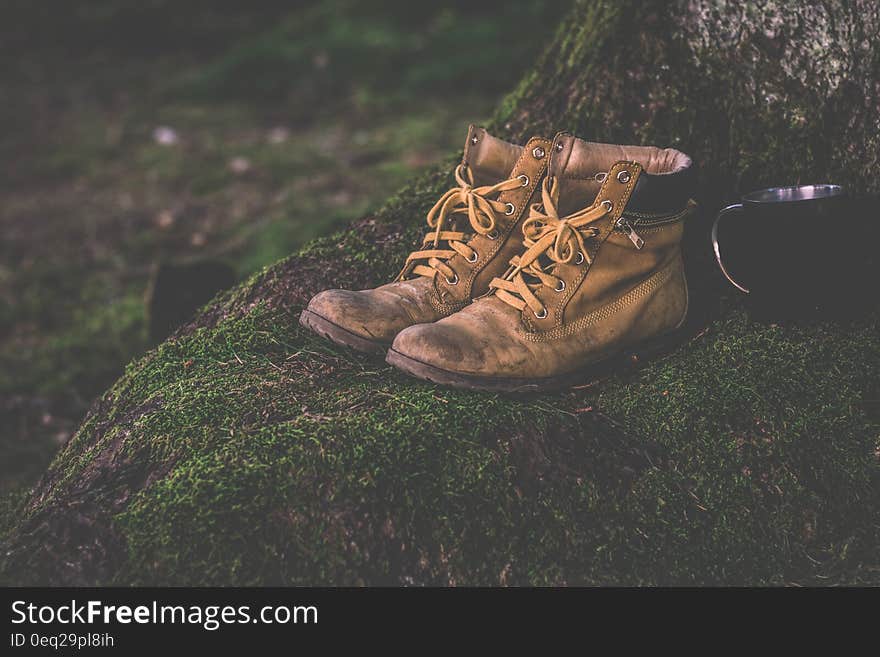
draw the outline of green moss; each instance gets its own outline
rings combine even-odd
[[[612,378],[597,393],[523,399],[454,392],[408,381],[384,365],[337,350],[301,331],[292,317],[260,308],[167,344],[132,367],[112,392],[126,407],[157,402],[122,431],[120,455],[135,469],[162,462],[165,472],[115,518],[129,551],[112,580],[117,583],[234,584],[297,583],[630,583],[739,582],[768,583],[873,582],[878,508],[877,431],[857,405],[880,362],[875,321],[852,325],[843,333],[837,325],[784,328],[752,323],[740,312],[714,322],[705,335],[634,375]],[[88,424],[54,466],[67,469],[56,490],[63,491],[119,434],[106,435],[96,446]],[[586,424],[570,412],[591,404],[601,415]]]
[[[390,580],[393,555],[374,555],[386,536],[356,535],[366,516],[399,525],[401,540],[412,531],[411,521],[428,528],[431,518],[447,518],[450,522],[431,549],[484,540],[486,513],[499,514],[496,493],[503,491],[507,466],[494,449],[492,437],[502,428],[553,415],[533,405],[414,387],[385,368],[336,353],[285,323],[258,315],[246,319],[244,330],[264,337],[231,349],[224,330],[208,342],[219,350],[204,350],[205,336],[179,344],[180,354],[196,361],[184,374],[156,365],[153,394],[163,395],[162,407],[144,418],[140,429],[151,437],[150,458],[177,463],[171,473],[128,508],[117,520],[129,539],[130,561],[122,580],[226,583]],[[433,564],[420,577],[432,579],[442,576]],[[204,377],[220,394],[204,390]],[[218,362],[226,362],[222,375],[214,370]],[[161,392],[170,386],[176,391],[172,398]],[[230,539],[217,543],[218,531]],[[454,570],[467,568],[459,558]],[[200,518],[196,524],[188,520],[196,512]],[[218,376],[230,385],[215,385]]]
[[[845,327],[833,324],[782,327],[749,322],[741,312],[715,323],[707,336],[647,370],[631,384],[614,383],[601,393],[600,407],[621,422],[629,433],[657,446],[661,462],[638,483],[622,511],[634,530],[616,545],[625,570],[655,580],[659,571],[644,570],[647,564],[663,565],[668,581],[757,581],[779,583],[802,581],[806,572],[814,583],[843,576],[876,581],[876,574],[862,571],[876,562],[878,495],[877,426],[859,408],[880,366],[876,321]],[[684,565],[699,562],[712,565],[700,575]]]

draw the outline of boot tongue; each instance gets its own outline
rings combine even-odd
[[[558,210],[561,216],[569,214],[590,205],[601,187],[603,176],[616,162],[627,159],[625,149],[620,146],[583,141],[564,133],[556,136],[548,174],[557,177],[559,193]]]
[[[522,152],[523,148],[492,136],[484,129],[471,125],[468,131],[462,162],[468,166],[474,174],[476,186],[492,185],[508,178]]]

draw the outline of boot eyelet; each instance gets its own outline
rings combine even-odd
[[[578,251],[577,256],[576,254],[575,264],[578,265],[582,264],[585,260],[584,254],[582,252]]]
[[[631,179],[631,175],[629,171],[623,170],[617,174],[617,179],[620,183],[624,184],[628,183]]]
[[[543,319],[547,317],[548,316],[548,312],[546,308],[543,308],[541,314],[537,313],[533,313],[537,319]]]
[[[536,160],[537,159],[542,159],[545,155],[545,151],[543,147],[538,146],[533,149],[532,153]]]
[[[529,185],[530,181],[529,177],[525,174],[522,174],[517,177],[520,180],[523,187],[527,187]]]
[[[601,202],[601,206],[605,208],[607,212],[611,212],[613,208],[613,202],[610,200],[606,199]]]
[[[459,281],[459,277],[458,276],[456,272],[452,280],[444,277],[446,281],[447,284],[452,285],[457,285]]]
[[[556,288],[554,288],[556,292],[561,292],[565,290],[566,286],[565,281],[561,279],[560,278],[555,287]]]
[[[513,204],[509,202],[505,204],[505,215],[509,216],[515,213],[516,208]]]
[[[495,240],[498,238],[499,234],[497,230],[492,230],[492,231],[486,234],[486,237],[491,240]]]
[[[477,136],[475,134],[471,139],[471,143],[474,145],[476,145],[477,144],[479,140]]]
[[[479,256],[477,252],[473,250],[472,257],[470,257],[466,258],[467,262],[471,263],[475,263],[478,260]]]

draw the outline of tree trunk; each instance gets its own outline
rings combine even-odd
[[[879,508],[873,421],[857,401],[868,396],[880,362],[875,314],[850,326],[782,327],[755,325],[727,298],[706,321],[706,332],[666,359],[584,390],[545,398],[519,400],[441,390],[411,382],[383,365],[332,349],[296,328],[296,315],[312,294],[331,286],[358,288],[389,280],[414,242],[431,201],[449,185],[448,162],[411,184],[376,213],[282,261],[212,304],[195,321],[138,362],[99,401],[26,501],[2,545],[2,578],[11,582],[66,584],[651,583],[876,582]],[[590,140],[675,146],[694,156],[702,177],[696,196],[706,210],[756,186],[831,181],[860,193],[880,191],[880,6],[872,0],[775,1],[579,1],[516,90],[503,100],[489,128],[512,140],[566,129]],[[719,292],[701,229],[689,244],[692,278]]]

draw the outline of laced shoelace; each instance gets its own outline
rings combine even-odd
[[[469,167],[461,164],[455,168],[455,178],[458,185],[444,193],[427,214],[427,222],[432,231],[425,236],[421,250],[412,252],[408,257],[400,278],[413,274],[433,278],[438,273],[442,274],[448,283],[457,283],[455,271],[445,262],[457,253],[472,263],[477,261],[479,254],[465,242],[474,233],[491,236],[496,230],[496,215],[500,213],[513,214],[514,206],[489,197],[524,185],[523,176],[507,179],[494,185],[474,187],[474,177]],[[460,230],[448,230],[449,219],[455,215],[466,215],[473,233]]]
[[[599,235],[599,228],[591,225],[609,213],[613,207],[611,201],[606,200],[596,206],[584,209],[560,218],[553,199],[556,194],[556,179],[551,184],[546,177],[542,185],[542,202],[531,205],[529,217],[523,223],[524,242],[525,252],[510,260],[512,267],[503,278],[493,278],[490,287],[500,299],[519,310],[528,307],[538,319],[542,319],[547,316],[547,309],[534,293],[543,285],[561,293],[565,288],[565,280],[553,274],[554,266],[571,262],[593,264],[585,240]]]

